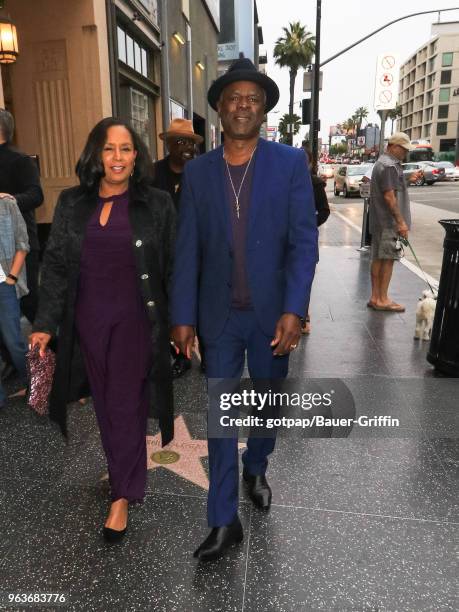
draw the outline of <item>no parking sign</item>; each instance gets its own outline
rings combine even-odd
[[[398,87],[399,60],[397,54],[387,52],[378,56],[377,61],[375,85],[374,106],[376,110],[387,110],[395,108],[397,103]]]

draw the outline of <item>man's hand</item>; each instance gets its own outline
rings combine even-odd
[[[273,353],[275,355],[284,355],[289,353],[296,348],[299,342],[301,334],[301,328],[300,319],[296,314],[288,313],[284,313],[277,323],[274,338],[271,343],[271,347],[275,347]]]
[[[172,327],[171,332],[171,338],[175,345],[179,350],[183,354],[189,359],[191,359],[195,338],[195,332],[193,326],[182,325]]]
[[[423,175],[423,171],[420,169],[417,170],[410,174],[409,179],[409,183],[412,184],[416,184],[418,180],[422,179]]]
[[[12,198],[14,197],[10,194],[6,193],[0,193],[0,199],[7,198]]]
[[[39,345],[39,352],[41,357],[43,357],[46,348],[48,344],[51,339],[51,335],[46,333],[38,332],[33,332],[29,337],[29,344],[31,349],[33,349],[35,345]]]
[[[396,228],[398,235],[405,239],[408,239],[408,227],[404,220],[402,219],[397,223]]]

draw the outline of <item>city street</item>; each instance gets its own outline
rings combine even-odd
[[[440,276],[443,248],[444,231],[438,221],[442,219],[459,218],[459,182],[441,182],[431,186],[411,187],[409,191],[412,208],[412,217],[413,223],[410,235],[410,241],[424,271],[438,281]],[[350,227],[355,227],[356,236],[362,225],[363,199],[354,197],[346,199],[342,196],[333,196],[333,180],[329,179],[327,186],[327,194],[330,202],[335,212],[344,217]],[[406,259],[415,265],[414,258],[409,250],[405,250]]]

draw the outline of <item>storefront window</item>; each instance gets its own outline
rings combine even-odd
[[[149,100],[147,95],[131,87],[131,123],[133,128],[139,135],[148,147],[150,149],[150,141],[148,127],[149,129]]]
[[[127,54],[127,59],[126,63],[132,68],[134,68],[134,42],[132,38],[127,34],[126,35]]]
[[[124,31],[119,27],[117,27],[118,49],[118,58],[125,63],[126,63],[127,60],[126,55],[126,35]]]
[[[149,74],[148,67],[148,56],[147,51],[141,44],[136,41],[119,26],[117,28],[118,52],[118,59],[126,64],[140,74],[147,78]]]

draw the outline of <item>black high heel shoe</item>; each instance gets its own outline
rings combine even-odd
[[[110,528],[104,526],[103,531],[103,536],[106,542],[114,543],[119,542],[122,540],[127,530],[127,527],[122,530],[114,530]]]

